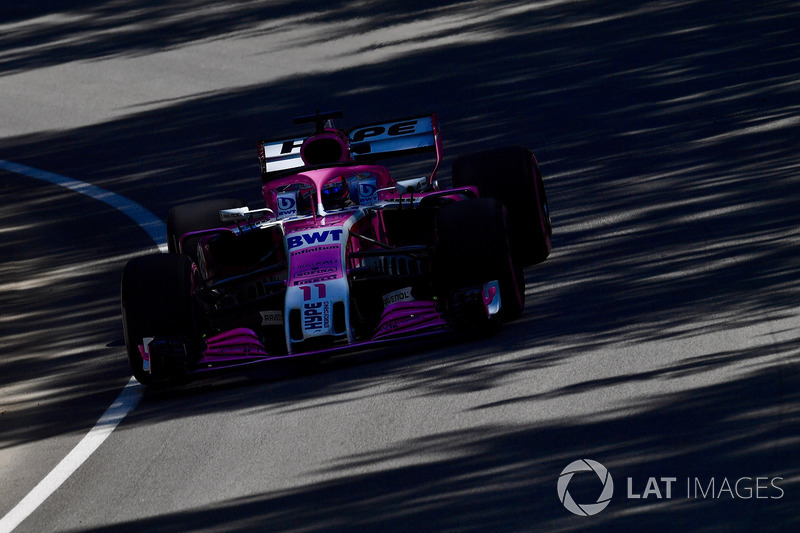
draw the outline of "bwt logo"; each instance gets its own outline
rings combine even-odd
[[[377,187],[374,183],[364,182],[360,182],[359,185],[359,195],[363,197],[370,197],[374,195],[377,191]]]
[[[588,459],[580,459],[569,464],[560,474],[557,485],[559,499],[566,509],[579,516],[591,516],[597,514],[607,507],[611,500],[614,489],[613,479],[608,471],[601,463]],[[568,491],[568,486],[577,472],[593,472],[599,479],[602,485],[602,490],[595,503],[577,504]]]
[[[296,202],[294,198],[290,197],[278,197],[278,207],[280,211],[287,211],[292,210],[296,207]]]
[[[278,216],[283,217],[297,215],[297,201],[295,192],[284,192],[278,194],[277,198]]]
[[[364,180],[358,183],[359,205],[373,205],[378,202],[377,186],[375,180]]]
[[[344,230],[340,229],[334,229],[332,230],[320,230],[302,234],[290,235],[286,240],[288,249],[290,250],[302,246],[318,244],[324,244],[328,242],[340,242]]]

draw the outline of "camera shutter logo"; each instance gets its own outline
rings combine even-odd
[[[559,499],[566,509],[575,514],[581,516],[591,516],[597,514],[607,507],[611,500],[613,493],[613,481],[611,476],[607,469],[601,464],[595,461],[588,459],[580,459],[569,464],[561,473],[559,477],[557,487]],[[574,501],[567,489],[572,477],[576,472],[593,471],[598,477],[603,485],[602,492],[595,503],[583,504],[579,504]]]

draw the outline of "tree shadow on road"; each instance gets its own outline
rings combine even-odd
[[[588,528],[604,531],[638,530],[657,531],[792,531],[799,522],[796,512],[799,467],[795,458],[794,436],[798,431],[798,374],[787,376],[779,365],[755,370],[740,379],[685,393],[658,395],[638,405],[620,407],[620,413],[588,413],[575,419],[554,421],[531,428],[488,423],[468,430],[447,432],[401,442],[357,456],[344,457],[324,470],[331,479],[295,489],[231,499],[220,498],[221,503],[114,525],[98,531],[141,530],[166,531],[222,528],[233,532],[267,528],[272,531],[418,531],[576,531]],[[615,490],[608,508],[592,518],[571,515],[558,501],[557,482],[560,473],[570,462],[585,457],[606,465],[613,478]],[[570,493],[579,503],[592,503],[600,491],[597,483]],[[283,401],[305,385],[283,385],[262,401]],[[650,477],[660,480],[659,491],[641,499]],[[781,406],[773,402],[774,386],[784,387]],[[796,340],[785,355],[797,356],[800,340]],[[662,478],[674,478],[669,499]],[[239,390],[230,401],[243,401],[248,392]],[[271,476],[253,464],[253,475]],[[214,401],[200,399],[200,411]],[[151,416],[137,412],[135,419],[147,420]],[[612,384],[591,384],[596,388]]]

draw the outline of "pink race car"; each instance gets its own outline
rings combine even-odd
[[[167,384],[215,371],[298,356],[320,356],[414,338],[475,329],[520,316],[525,298],[523,267],[543,261],[550,254],[552,232],[543,180],[535,158],[526,147],[497,148],[459,157],[453,163],[451,188],[441,188],[436,175],[443,152],[435,114],[360,126],[345,132],[332,126],[340,111],[297,118],[295,124],[314,123],[315,130],[309,136],[258,142],[265,208],[250,209],[241,201],[221,198],[172,207],[167,224],[169,253],[136,257],[126,265],[122,278],[121,300],[127,353],[134,376],[144,385]],[[437,157],[430,174],[406,179],[394,178],[378,159],[432,152]]]

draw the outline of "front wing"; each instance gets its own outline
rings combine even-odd
[[[188,352],[175,338],[146,338],[140,348],[146,370],[152,373],[172,373],[177,369],[184,374],[197,376],[213,372],[275,361],[305,357],[323,357],[380,347],[399,342],[461,332],[464,324],[475,323],[475,319],[490,320],[497,316],[502,306],[498,281],[492,281],[483,286],[466,290],[455,295],[448,303],[446,311],[441,311],[437,301],[397,302],[386,307],[371,338],[363,341],[336,345],[320,349],[283,355],[275,355],[268,353],[254,331],[246,328],[238,328],[206,338],[200,358],[192,364],[185,363]]]

